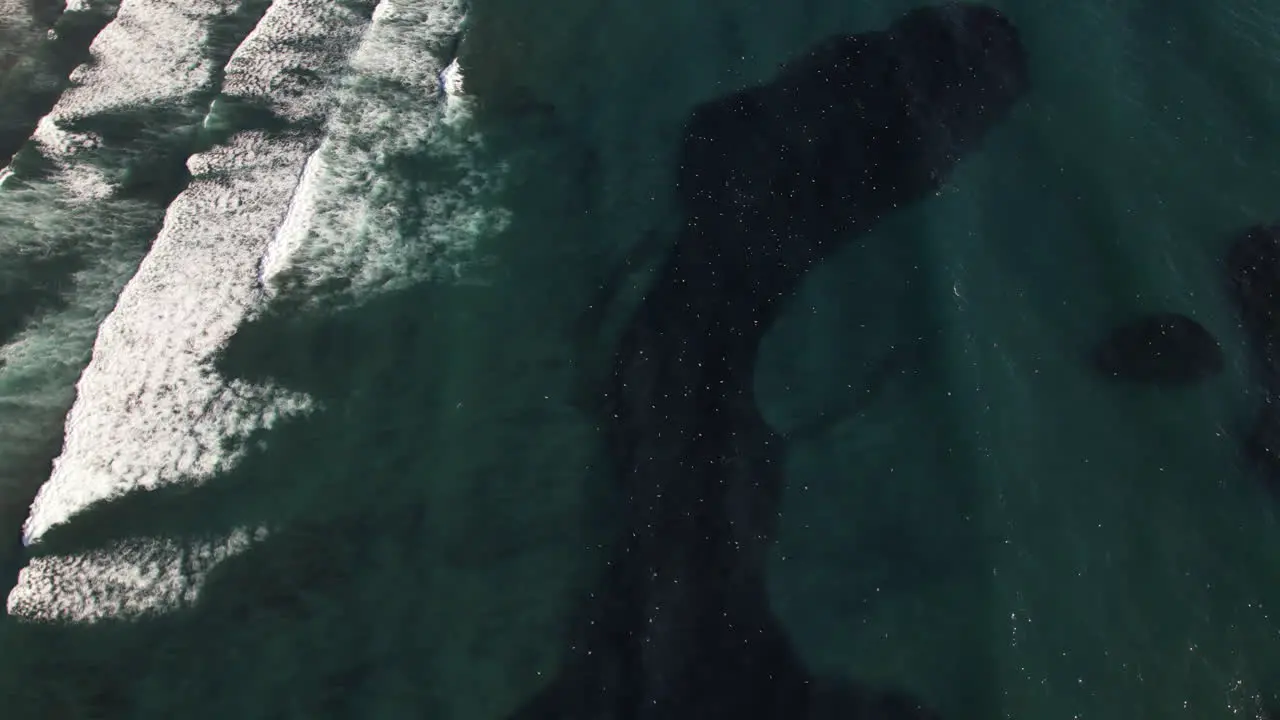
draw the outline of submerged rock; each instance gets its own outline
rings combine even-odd
[[[1093,361],[1096,370],[1105,377],[1164,385],[1176,385],[1196,382],[1220,373],[1224,366],[1224,357],[1219,343],[1207,329],[1187,316],[1175,313],[1164,312],[1147,315],[1114,329],[1094,350]]]

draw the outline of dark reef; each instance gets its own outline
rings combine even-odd
[[[1197,382],[1220,373],[1224,367],[1224,355],[1218,342],[1208,330],[1191,318],[1177,313],[1163,312],[1146,315],[1114,329],[1094,348],[1093,359],[1095,369],[1105,377],[1161,385],[1179,385]]]
[[[751,395],[757,350],[783,302],[793,294],[809,269],[896,210],[927,198],[1029,89],[1027,58],[1016,28],[999,12],[981,5],[957,3],[911,11],[883,31],[831,38],[784,66],[773,81],[697,106],[686,124],[677,186],[686,224],[649,292],[624,330],[614,361],[603,428],[627,509],[617,548],[569,644],[572,652],[561,675],[514,716],[520,720],[664,720],[850,718],[929,718],[935,715],[908,695],[815,678],[804,666],[770,608],[763,574],[782,492],[784,440],[764,422]]]

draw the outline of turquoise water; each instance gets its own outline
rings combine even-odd
[[[22,65],[1,64],[5,131],[30,136],[0,188],[0,515],[24,573],[10,597],[0,685],[17,718],[236,717],[507,718],[563,664],[565,637],[607,558],[617,510],[593,404],[619,328],[679,222],[671,190],[681,126],[693,104],[770,77],[779,64],[824,35],[880,29],[915,3],[443,3],[420,0],[202,2],[169,18],[163,2],[81,3],[102,20],[92,64],[65,81],[41,59],[42,27],[23,32]],[[1205,3],[1091,2],[1002,4],[1030,51],[1032,92],[933,197],[895,215],[811,273],[763,345],[756,388],[765,419],[793,439],[777,537],[768,566],[769,599],[806,664],[829,675],[904,687],[949,718],[1258,718],[1280,704],[1280,502],[1241,455],[1238,442],[1261,398],[1219,261],[1235,232],[1278,217],[1280,10],[1242,0]],[[1099,381],[1085,361],[1090,346],[1123,320],[1163,309],[1193,316],[1219,339],[1225,371],[1204,382],[1174,390]],[[460,52],[464,93],[441,97],[435,77]],[[588,319],[610,283],[629,288]]]

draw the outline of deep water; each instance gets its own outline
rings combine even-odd
[[[1025,48],[1027,85],[1007,111],[943,117],[941,97],[968,108],[973,86],[939,80],[975,51],[973,27],[956,49],[858,54],[827,65],[802,59],[826,37],[882,34],[919,2],[474,0],[79,0],[0,3],[0,271],[0,572],[10,611],[0,626],[0,715],[6,718],[415,718],[525,720],[845,717],[1043,720],[1280,717],[1280,464],[1265,432],[1277,365],[1266,280],[1280,274],[1261,254],[1246,294],[1234,245],[1248,229],[1280,221],[1280,10],[1257,0],[996,1]],[[750,87],[787,88],[705,126],[705,155],[685,132],[692,112]],[[902,182],[893,192],[857,184],[858,175]],[[689,199],[694,166],[716,177]],[[985,128],[979,142],[960,142],[967,121]],[[854,708],[885,691],[902,701]]]

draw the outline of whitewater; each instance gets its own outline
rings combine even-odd
[[[13,567],[0,637],[0,694],[24,717],[431,717],[503,720],[558,672],[567,632],[607,558],[617,512],[596,422],[602,365],[678,222],[670,188],[682,123],[693,104],[770,77],[785,58],[827,34],[880,28],[914,3],[537,3],[489,0],[0,0],[0,457],[0,568]],[[1242,225],[1279,218],[1280,140],[1268,131],[1280,110],[1280,13],[1249,0],[1160,8],[1146,1],[1063,3],[1006,4],[1031,49],[1035,84],[1028,103],[927,202],[899,215],[813,273],[762,347],[756,392],[764,416],[792,442],[769,597],[806,663],[829,673],[907,688],[949,717],[1261,717],[1280,697],[1276,500],[1252,476],[1232,439],[1259,396],[1218,265],[1222,240]],[[1130,313],[1168,308],[1192,315],[1222,342],[1227,368],[1206,385],[1165,394],[1100,385],[1081,367],[1082,346]]]

